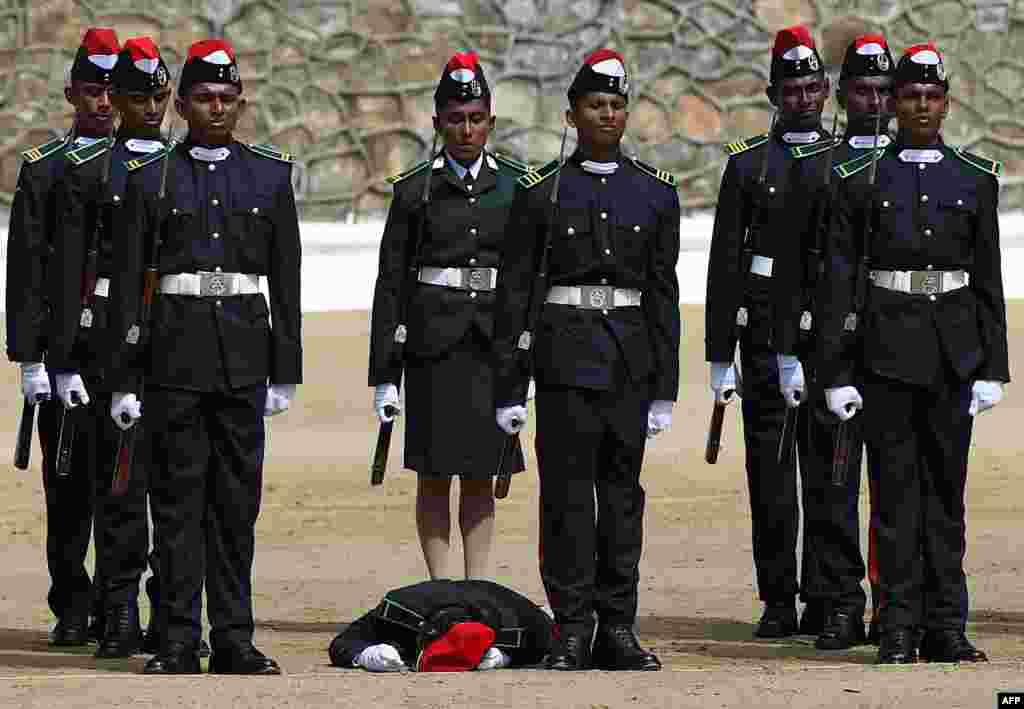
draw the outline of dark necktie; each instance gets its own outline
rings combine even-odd
[[[463,178],[463,181],[465,185],[467,190],[472,191],[474,182],[474,179],[471,171],[467,170]]]

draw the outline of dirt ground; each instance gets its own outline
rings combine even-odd
[[[269,422],[264,501],[259,524],[255,576],[258,645],[281,662],[286,676],[260,679],[205,677],[154,679],[139,675],[144,658],[97,662],[89,652],[49,651],[45,634],[52,621],[45,601],[44,524],[38,448],[27,472],[9,467],[0,484],[6,510],[0,521],[3,579],[0,592],[0,706],[7,707],[218,707],[546,707],[571,708],[784,706],[789,707],[991,707],[999,690],[1024,690],[1024,597],[1016,541],[1020,533],[1018,493],[1024,486],[1015,476],[1024,446],[1014,438],[1024,400],[1011,395],[976,425],[968,489],[968,570],[972,604],[970,633],[994,660],[979,667],[927,666],[880,668],[873,666],[874,647],[829,653],[815,651],[812,638],[756,642],[751,635],[760,607],[753,584],[749,517],[738,407],[729,411],[722,455],[715,467],[703,463],[703,446],[710,403],[703,360],[703,309],[684,306],[683,381],[672,430],[649,445],[643,476],[648,495],[644,557],[642,562],[639,631],[666,664],[663,673],[553,673],[531,670],[451,675],[374,675],[330,668],[325,649],[340,625],[371,607],[385,590],[424,578],[413,518],[414,478],[401,470],[401,424],[397,428],[386,485],[371,490],[367,472],[376,429],[365,379],[368,323],[367,312],[314,313],[305,317],[305,379],[294,410]],[[527,473],[515,478],[510,498],[499,503],[493,577],[544,603],[537,567],[537,487],[531,440]],[[10,461],[19,406],[15,367],[6,367],[0,385],[9,395],[0,405],[0,456]],[[1012,371],[1020,373],[1024,349],[1024,325],[1011,329]],[[1024,302],[1010,306],[1011,323],[1024,323]]]

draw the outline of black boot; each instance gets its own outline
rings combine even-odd
[[[591,658],[592,628],[569,628],[564,626],[560,629],[561,635],[552,648],[546,663],[547,669],[561,671],[575,671],[591,669]]]
[[[594,642],[592,656],[593,665],[596,669],[611,670],[656,671],[662,668],[660,661],[654,653],[646,650],[641,646],[637,637],[631,626],[623,625],[599,625]]]
[[[250,643],[242,643],[217,649],[210,657],[208,672],[218,674],[255,675],[281,675],[281,669],[276,661],[266,656],[258,650]]]
[[[775,602],[767,604],[756,629],[754,635],[759,638],[782,638],[796,634],[798,626],[794,601],[786,601],[784,602]]]
[[[153,658],[146,662],[143,670],[144,674],[161,675],[193,674],[201,673],[200,661],[196,649],[190,644],[172,641],[167,643]]]
[[[56,647],[73,647],[86,645],[89,641],[88,622],[88,616],[70,615],[59,619],[49,635],[49,645]]]
[[[843,650],[864,643],[866,639],[862,612],[839,609],[834,609],[827,617],[823,629],[815,642],[815,648],[823,650]]]
[[[928,662],[949,662],[953,663],[966,662],[988,662],[988,657],[984,652],[976,648],[966,637],[962,630],[955,629],[933,631],[931,630],[925,632],[920,643],[920,654],[922,659]]]
[[[821,634],[824,629],[826,612],[824,602],[813,600],[807,603],[800,618],[798,634],[802,635],[817,636]]]
[[[878,656],[878,664],[912,664],[917,662],[916,634],[912,629],[903,627],[890,630],[884,630],[881,635]]]
[[[118,658],[129,657],[139,652],[142,644],[142,634],[139,619],[137,603],[111,606],[107,608],[106,621],[103,638],[95,654],[96,658]]]

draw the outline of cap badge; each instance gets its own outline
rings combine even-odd
[[[884,52],[876,56],[876,62],[877,66],[880,71],[888,71],[890,66],[890,62],[888,57]]]
[[[809,66],[812,71],[818,71],[820,67],[820,63],[819,62],[816,54],[812,53],[809,58]]]

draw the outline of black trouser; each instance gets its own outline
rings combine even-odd
[[[42,453],[43,483],[46,507],[46,544],[47,562],[51,580],[48,601],[51,610],[58,619],[87,619],[94,605],[93,584],[84,565],[92,530],[93,512],[93,475],[90,446],[93,440],[88,427],[92,419],[88,413],[74,412],[78,425],[70,475],[59,479],[56,474],[56,462],[61,415],[65,409],[55,394],[53,398],[38,405],[37,425]]]
[[[204,580],[209,604],[210,642],[214,650],[251,641],[254,628],[251,587],[255,524],[260,506],[265,433],[263,415],[267,387],[261,386],[226,392],[200,392],[155,388],[148,395],[145,403],[152,444],[151,499],[162,584],[161,612],[166,618],[167,640],[194,644],[199,635],[198,619],[192,609],[199,607]]]
[[[641,558],[645,493],[639,481],[644,451],[649,397],[643,387],[628,386],[620,391],[604,392],[575,388],[550,388],[539,385],[536,400],[537,422],[536,448],[540,480],[541,552],[541,575],[557,623],[564,628],[592,629],[594,612],[602,624],[633,624],[637,610],[638,565]]]
[[[883,629],[907,628],[919,623],[926,629],[961,629],[966,621],[968,601],[963,564],[965,549],[965,517],[964,496],[968,455],[973,421],[968,412],[971,396],[970,382],[950,382],[936,390],[919,387],[868,373],[863,384],[865,440],[871,458],[877,463],[878,509],[878,560],[882,595],[881,620]]]

